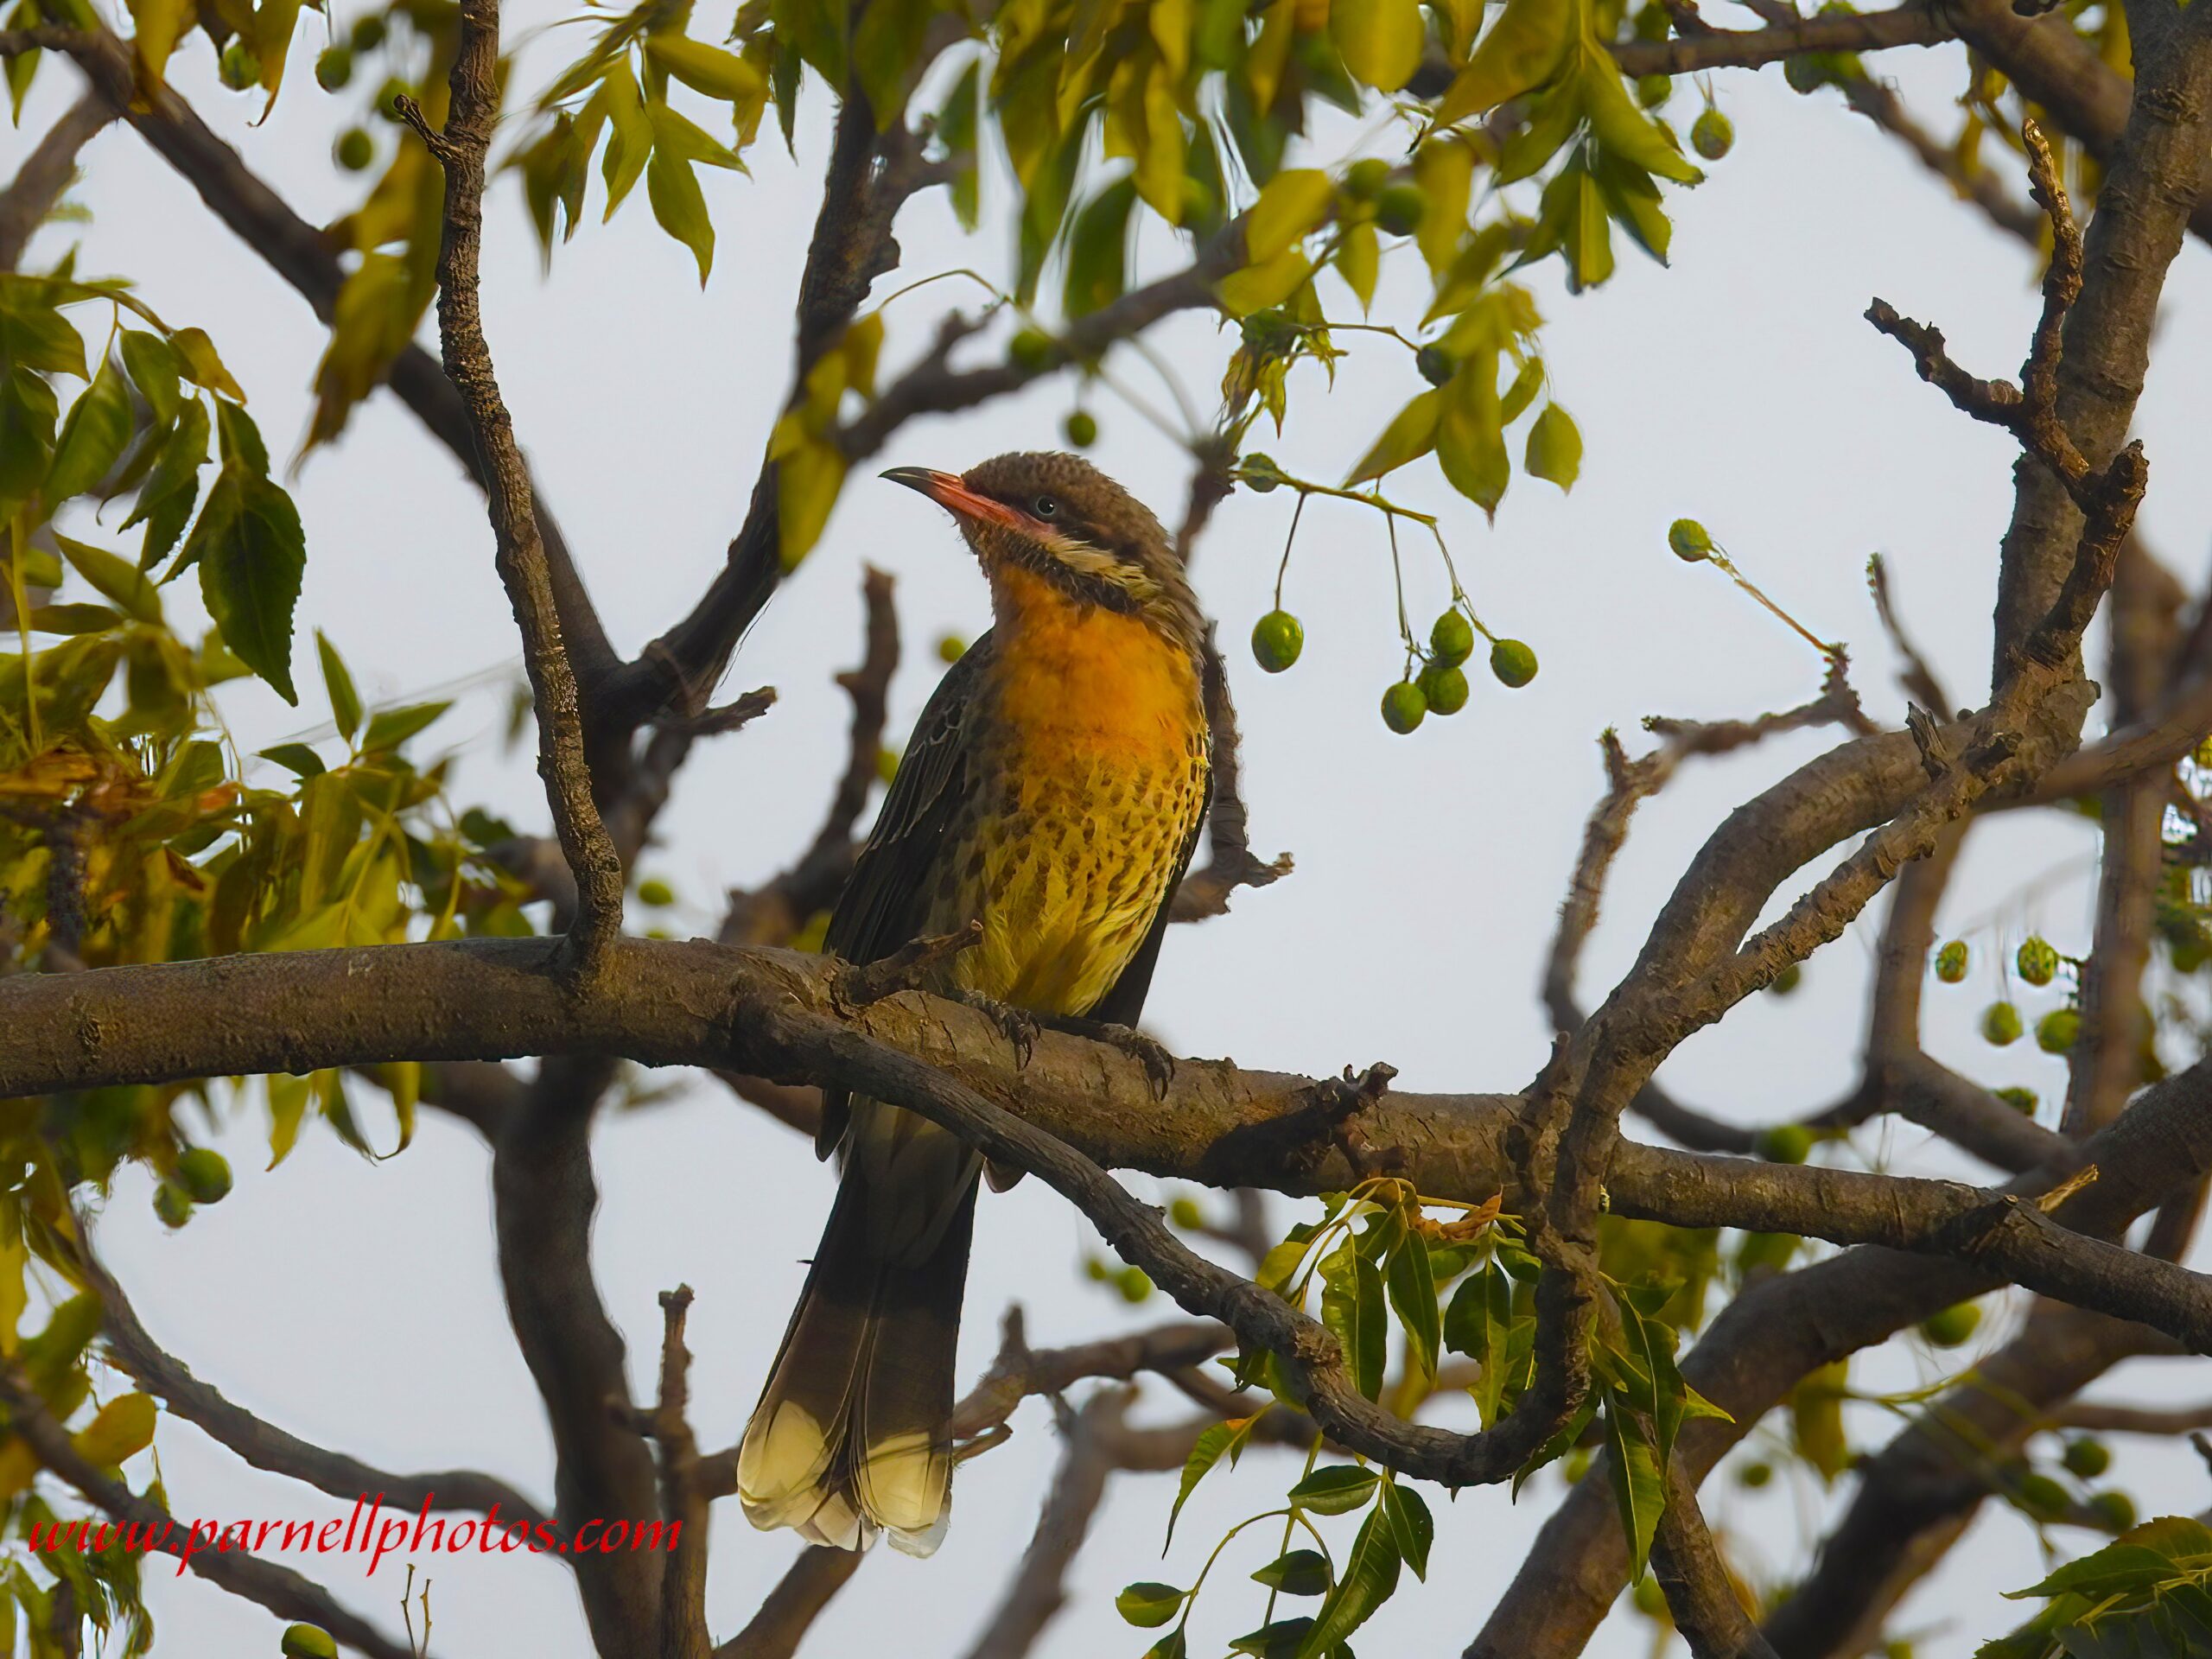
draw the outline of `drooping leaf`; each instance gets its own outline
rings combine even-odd
[[[1352,1465],[1332,1465],[1318,1469],[1292,1487],[1287,1495],[1290,1503],[1321,1515],[1338,1515],[1361,1508],[1373,1497],[1380,1480],[1375,1471]]]
[[[152,1444],[157,1415],[156,1402],[149,1395],[134,1391],[119,1395],[104,1403],[92,1422],[73,1437],[75,1450],[96,1467],[107,1468],[120,1465]]]
[[[1435,447],[1445,474],[1452,486],[1492,515],[1510,481],[1510,465],[1504,444],[1502,415],[1496,380],[1498,357],[1487,350],[1468,359],[1440,391]]]
[[[1316,1550],[1303,1548],[1288,1552],[1254,1571],[1250,1576],[1255,1580],[1285,1595],[1302,1597],[1324,1595],[1332,1586],[1328,1560]]]
[[[1548,404],[1531,425],[1527,440],[1525,466],[1530,475],[1557,484],[1563,491],[1570,490],[1578,478],[1582,454],[1582,440],[1573,418],[1556,404]]]
[[[157,592],[143,570],[112,553],[57,534],[54,539],[63,556],[86,582],[137,621],[156,625],[162,621],[162,607]]]
[[[245,393],[223,365],[209,337],[199,327],[187,327],[172,334],[168,343],[181,365],[184,377],[197,385],[243,405],[247,400]]]
[[[676,30],[648,32],[642,40],[646,59],[685,85],[709,97],[734,103],[766,94],[767,84],[759,72],[734,53],[691,39]]]
[[[1417,1364],[1425,1378],[1435,1376],[1440,1343],[1440,1313],[1434,1280],[1430,1271],[1427,1242],[1416,1234],[1408,1234],[1392,1250],[1387,1261],[1386,1284],[1389,1301],[1408,1338],[1409,1363]]]
[[[1388,1352],[1388,1321],[1386,1295],[1381,1273],[1373,1261],[1360,1253],[1338,1251],[1333,1259],[1343,1265],[1332,1273],[1322,1293],[1321,1321],[1338,1339],[1353,1385],[1370,1400],[1377,1398],[1381,1392]]]
[[[1395,1536],[1387,1516],[1378,1508],[1364,1520],[1338,1581],[1298,1648],[1298,1659],[1319,1659],[1339,1646],[1393,1594],[1399,1580],[1402,1563]]]
[[[334,721],[340,736],[351,741],[360,726],[363,707],[353,680],[339,652],[320,628],[315,632],[318,657],[324,683],[332,707]]]
[[[133,509],[120,528],[126,530],[143,521],[148,524],[139,560],[141,569],[151,569],[175,546],[190,517],[199,490],[199,471],[209,457],[210,422],[205,404],[196,397],[185,402],[175,427],[163,442],[145,479],[141,482]]]
[[[304,544],[297,512],[288,494],[270,479],[227,471],[213,488],[185,550],[185,558],[200,565],[202,596],[228,647],[290,704],[297,702],[290,671],[292,621],[304,566]]]
[[[1186,1598],[1186,1592],[1174,1586],[1157,1582],[1143,1581],[1127,1586],[1116,1598],[1116,1606],[1126,1622],[1140,1628],[1155,1628],[1175,1618]]]
[[[1064,289],[1064,307],[1071,319],[1103,308],[1120,297],[1125,286],[1128,220],[1137,196],[1134,179],[1124,177],[1102,189],[1076,216],[1069,238]]]
[[[1625,1534],[1631,1546],[1631,1580],[1642,1580],[1664,1501],[1664,1484],[1656,1454],[1643,1424],[1618,1394],[1608,1394],[1605,1411],[1609,1471]]]
[[[166,340],[149,332],[126,329],[120,332],[118,347],[123,364],[132,382],[145,398],[157,426],[167,426],[179,414],[182,397],[177,357]]]
[[[1326,218],[1333,196],[1333,185],[1326,171],[1315,168],[1299,168],[1281,172],[1267,184],[1246,217],[1245,235],[1248,261],[1253,266],[1266,265],[1298,244]]]
[[[1441,400],[1440,391],[1433,389],[1417,395],[1395,416],[1345,479],[1347,487],[1382,476],[1429,452],[1434,446]]]
[[[1400,1554],[1419,1580],[1424,1580],[1435,1532],[1433,1516],[1421,1493],[1401,1478],[1384,1483],[1381,1496],[1382,1512],[1389,1519]]]
[[[45,498],[50,505],[90,491],[105,479],[121,456],[131,433],[131,400],[122,373],[112,359],[104,360],[88,388],[77,398],[62,423],[44,487]]]
[[[1328,14],[1331,33],[1349,71],[1362,81],[1384,93],[1395,92],[1406,84],[1420,63],[1426,30],[1417,0],[1334,0]]]
[[[1545,82],[1556,69],[1567,48],[1579,9],[1552,0],[1509,0],[1438,105],[1433,118],[1439,125],[1450,125],[1487,111]]]

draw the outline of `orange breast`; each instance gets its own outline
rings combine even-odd
[[[1161,637],[1138,617],[1077,602],[1043,578],[1017,567],[996,571],[994,589],[999,673],[997,710],[1008,732],[1037,764],[1116,756],[1140,767],[1181,768],[1194,728],[1202,721],[1197,674],[1186,652]]]

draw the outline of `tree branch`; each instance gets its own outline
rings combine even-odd
[[[31,237],[46,221],[76,175],[78,156],[83,147],[114,118],[114,110],[105,99],[89,89],[58,118],[23,161],[12,181],[0,194],[0,271],[15,271]]]
[[[742,1630],[713,1649],[713,1659],[791,1659],[816,1618],[868,1557],[864,1551],[810,1546],[803,1550]]]
[[[1694,1484],[1677,1460],[1670,1459],[1665,1473],[1665,1493],[1651,1561],[1676,1627],[1688,1643],[1694,1659],[1777,1659],[1776,1654],[1739,1602],[1699,1505]]]

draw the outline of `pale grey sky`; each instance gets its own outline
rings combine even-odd
[[[1667,555],[1667,522],[1692,513],[1815,631],[1850,642],[1869,707],[1892,720],[1904,707],[1862,582],[1866,554],[1885,551],[1907,620],[1962,702],[1981,693],[1995,548],[2011,498],[2009,442],[1952,412],[1859,317],[1872,294],[1940,325],[1977,372],[2014,372],[2035,311],[2029,258],[1829,94],[1796,98],[1773,71],[1717,78],[1739,143],[1696,193],[1675,193],[1672,270],[1625,246],[1612,283],[1575,299],[1538,269],[1553,387],[1586,435],[1585,478],[1572,495],[1517,479],[1492,528],[1422,462],[1392,493],[1440,512],[1478,611],[1541,653],[1541,677],[1516,695],[1480,678],[1466,713],[1393,738],[1375,709],[1398,664],[1384,542],[1370,513],[1324,501],[1308,510],[1287,594],[1308,629],[1304,661],[1273,679],[1234,652],[1255,849],[1296,853],[1296,875],[1169,939],[1148,1015],[1177,1051],[1319,1073],[1387,1058],[1409,1087],[1517,1088],[1540,1064],[1548,1036],[1534,988],[1583,817],[1602,787],[1594,738],[1651,714],[1737,715],[1801,702],[1817,687],[1818,660],[1715,573]],[[317,1129],[270,1176],[258,1097],[217,1134],[241,1172],[237,1194],[173,1236],[155,1223],[142,1174],[122,1178],[100,1236],[156,1337],[233,1397],[296,1432],[398,1470],[474,1464],[550,1497],[550,1446],[498,1296],[483,1150],[435,1114],[404,1157],[371,1166]],[[499,185],[486,244],[486,327],[518,426],[620,646],[632,651],[690,603],[737,523],[785,382],[790,296],[817,201],[827,104],[810,92],[796,165],[768,138],[746,178],[707,176],[721,242],[707,290],[638,197],[611,228],[587,225],[543,279],[512,181]],[[645,867],[678,887],[683,926],[711,932],[722,887],[767,875],[805,844],[842,760],[846,703],[829,677],[855,655],[861,560],[893,570],[909,649],[893,710],[902,733],[940,671],[929,643],[985,622],[983,585],[947,523],[913,496],[863,477],[741,652],[730,683],[780,688],[772,716],[696,753]],[[702,1444],[727,1444],[751,1405],[830,1196],[831,1178],[798,1140],[708,1083],[602,1125],[597,1267],[645,1391],[662,1287],[692,1284],[695,1419]],[[310,553],[299,625],[328,630],[374,696],[397,699],[518,658],[479,500],[405,410],[380,396],[296,480]],[[131,132],[117,128],[87,151],[89,226],[46,232],[35,257],[79,240],[81,270],[130,274],[164,316],[210,329],[275,448],[302,433],[321,329]],[[808,1651],[960,1653],[1027,1540],[1057,1452],[1044,1403],[1029,1402],[1011,1445],[963,1468],[950,1541],[926,1563],[883,1552],[823,1618]],[[1681,1095],[1750,1122],[1802,1113],[1850,1084],[1873,937],[1866,923],[1816,957],[1794,1000],[1762,999],[1685,1046],[1664,1075]],[[1290,1471],[1264,1452],[1203,1489],[1160,1561],[1169,1483],[1128,1478],[1115,1488],[1046,1653],[1060,1659],[1141,1650],[1109,1603],[1134,1578],[1189,1580],[1222,1527],[1271,1503]],[[1039,1343],[1147,1320],[1080,1278],[1086,1224],[1035,1181],[984,1205],[963,1370],[988,1363],[1001,1309],[1018,1299]],[[2212,476],[2188,459],[2212,409],[2203,362],[2212,320],[2206,252],[2192,242],[2178,264],[2142,425],[2153,466],[2145,533],[2186,580],[2202,579]],[[1813,733],[1685,773],[1638,818],[1585,965],[1592,998],[1630,962],[1653,909],[1722,813],[1831,739]],[[2079,823],[2044,815],[1980,828],[1942,913],[1987,946],[2039,927],[2066,952],[2086,950],[2094,843]],[[1548,1473],[1513,1507],[1498,1490],[1439,1501],[1438,1573],[1392,1604],[1359,1646],[1442,1654],[1472,1634],[1561,1488]],[[558,1565],[495,1558],[429,1564],[441,1653],[584,1655],[575,1594]],[[302,71],[259,130],[195,40],[171,79],[308,218],[351,205],[326,148],[366,89],[333,100]],[[1263,444],[1292,469],[1332,477],[1414,389],[1401,351],[1351,337],[1332,392],[1301,369],[1288,430]],[[1923,1655],[1954,1659],[2018,1617],[1997,1594],[2040,1575],[2033,1534],[2000,1511],[1980,1521],[1937,1588],[1908,1605]],[[1198,585],[1234,641],[1265,607],[1291,505],[1287,493],[1227,502],[1198,555]],[[308,1517],[346,1508],[244,1469],[190,1427],[165,1422],[158,1446],[181,1514]],[[996,451],[1053,442],[1071,387],[1053,383],[957,419],[915,423],[881,461],[963,468]],[[259,1611],[157,1566],[149,1598],[177,1659],[274,1652],[275,1625]],[[1782,1481],[1754,1503],[1721,1473],[1709,1510],[1768,1573],[1801,1559],[1832,1499]],[[437,734],[465,748],[460,793],[543,821],[528,764],[499,756],[499,696],[469,698]],[[2061,1088],[2058,1063],[1974,1038],[1984,984],[1930,995],[1934,1051],[1990,1083]],[[721,1506],[709,1600],[719,1635],[743,1622],[794,1552]],[[1176,448],[1104,391],[1099,462],[1171,517],[1185,482]],[[901,220],[904,272],[1009,263],[995,223],[970,240],[928,200]],[[2151,1512],[2204,1506],[2204,1470],[2167,1448],[2121,1444],[2116,1472]],[[1211,1586],[1193,1629],[1205,1649],[1257,1624],[1259,1541]],[[250,683],[225,705],[249,750],[323,719],[319,689],[295,712]],[[1159,340],[1206,409],[1229,344],[1205,319],[1179,319]],[[1963,76],[1963,54],[1949,48],[1878,60],[1939,122]],[[8,170],[77,89],[70,69],[49,63],[0,160]],[[916,353],[955,287],[938,285],[891,308],[887,367]],[[322,1564],[340,1599],[397,1625],[397,1573]],[[2202,1364],[2142,1361],[2104,1391],[2139,1397],[2202,1389]],[[1952,1169],[1909,1128],[1866,1138],[1866,1155]],[[1872,1386],[1907,1387],[1936,1373],[1902,1347],[1861,1374]],[[530,48],[520,82],[535,87],[575,45],[572,30]],[[1646,1626],[1618,1612],[1592,1651],[1646,1652]],[[1441,606],[1441,575],[1408,548],[1415,612]],[[1426,289],[1395,269],[1379,305],[1418,311]],[[515,31],[562,15],[538,0],[508,9]],[[1124,353],[1116,375],[1156,397],[1152,372]],[[1868,1407],[1853,1428],[1878,1446],[1892,1423]],[[1155,226],[1141,245],[1148,266],[1173,256]],[[1334,160],[1354,133],[1340,123],[1316,152]]]

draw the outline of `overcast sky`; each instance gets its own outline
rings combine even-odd
[[[1580,420],[1588,454],[1573,494],[1517,477],[1492,527],[1424,461],[1392,483],[1395,498],[1440,512],[1479,613],[1540,653],[1541,677],[1516,694],[1479,677],[1465,713],[1395,738],[1376,710],[1399,664],[1385,543],[1371,513],[1323,500],[1308,510],[1286,594],[1307,626],[1305,659],[1274,679],[1232,651],[1255,850],[1296,854],[1295,876],[1168,940],[1147,1017],[1176,1051],[1318,1074],[1388,1059],[1408,1088],[1517,1089],[1535,1071],[1549,1036],[1534,989],[1583,818],[1602,787],[1596,736],[1650,715],[1738,715],[1796,704],[1818,688],[1816,656],[1713,571],[1668,556],[1666,524],[1694,514],[1815,632],[1849,641],[1869,709],[1896,721],[1904,703],[1863,584],[1866,555],[1885,551],[1907,621],[1962,703],[1984,691],[1995,549],[2010,505],[2010,441],[1954,413],[1859,317],[1871,295],[1940,325],[1975,372],[2014,373],[2036,310],[2029,257],[1828,93],[1799,99],[1774,71],[1718,78],[1739,143],[1697,192],[1669,191],[1676,258],[1665,270],[1629,246],[1604,289],[1571,299],[1549,261],[1536,270],[1554,392]],[[393,1469],[480,1465],[550,1500],[550,1446],[499,1300],[483,1147],[434,1112],[405,1156],[371,1165],[316,1127],[272,1175],[258,1091],[215,1135],[241,1172],[236,1195],[172,1236],[155,1223],[143,1173],[120,1177],[99,1237],[154,1333],[204,1377],[278,1425]],[[753,176],[703,175],[721,238],[711,283],[651,223],[641,190],[612,227],[587,225],[543,276],[512,179],[497,185],[486,245],[486,326],[518,428],[620,649],[633,651],[691,603],[738,523],[787,377],[791,296],[817,200],[828,106],[810,88],[795,163],[772,136],[752,151]],[[711,934],[725,889],[772,874],[811,836],[842,760],[846,702],[830,677],[856,658],[861,561],[893,571],[909,651],[893,697],[901,736],[942,670],[931,642],[985,626],[984,584],[942,513],[864,474],[739,653],[729,687],[778,686],[772,715],[695,751],[643,868],[675,884],[683,929]],[[677,1097],[602,1122],[599,1279],[645,1398],[661,1288],[691,1284],[694,1419],[702,1445],[732,1440],[754,1398],[832,1189],[806,1145],[711,1084],[671,1074]],[[404,409],[381,395],[295,481],[310,549],[299,628],[329,631],[375,698],[405,702],[472,675],[484,683],[434,734],[462,751],[459,795],[543,823],[531,767],[498,747],[517,652],[479,499]],[[80,271],[129,274],[165,318],[210,330],[275,448],[297,443],[322,334],[302,302],[234,241],[134,134],[118,127],[87,150],[89,225],[48,231],[35,261],[79,240]],[[819,1623],[808,1652],[961,1653],[1027,1538],[1058,1449],[1044,1402],[1028,1402],[1010,1445],[963,1467],[950,1539],[925,1563],[881,1551]],[[1788,1002],[1762,997],[1684,1046],[1662,1074],[1681,1096],[1745,1122],[1800,1115],[1851,1085],[1878,918],[1821,951]],[[1291,1467],[1264,1452],[1202,1491],[1160,1562],[1168,1483],[1128,1477],[1115,1487],[1046,1653],[1065,1659],[1141,1651],[1109,1603],[1134,1578],[1189,1581],[1220,1529],[1278,1497]],[[1037,1181],[982,1206],[962,1372],[988,1364],[1001,1309],[1020,1300],[1040,1344],[1153,1319],[1082,1279],[1088,1225]],[[2212,414],[2206,255],[2193,241],[2177,266],[2140,428],[2152,461],[2145,534],[2192,587],[2202,579],[2212,471],[2184,463]],[[1942,915],[1986,948],[2039,929],[2069,955],[2087,951],[2095,845],[2079,821],[2016,814],[1976,830]],[[1658,902],[1726,810],[1834,740],[1811,733],[1686,772],[1638,817],[1584,966],[1591,1001],[1628,964]],[[1440,1502],[1439,1570],[1361,1637],[1363,1649],[1452,1652],[1473,1633],[1562,1489],[1548,1473],[1511,1505],[1497,1489]],[[368,87],[328,98],[298,64],[273,118],[216,85],[204,39],[194,37],[170,78],[308,218],[346,211],[358,189],[327,157]],[[429,1562],[440,1653],[584,1656],[584,1624],[562,1567],[511,1558]],[[1349,335],[1333,391],[1300,369],[1287,430],[1263,443],[1292,471],[1332,479],[1416,388],[1402,348]],[[2020,1616],[1996,1594],[2040,1576],[2035,1535],[2002,1510],[1983,1516],[1938,1587],[1906,1605],[1923,1656],[1962,1656]],[[1198,555],[1198,588],[1234,642],[1265,608],[1292,505],[1288,492],[1226,502]],[[173,1506],[182,1516],[322,1517],[346,1506],[245,1469],[188,1426],[164,1421],[158,1444]],[[1073,387],[1058,381],[982,410],[904,429],[880,461],[962,469],[997,451],[1053,442]],[[157,1566],[149,1599],[177,1659],[274,1653],[276,1627],[259,1610]],[[1800,1561],[1833,1499],[1783,1480],[1753,1504],[1723,1471],[1708,1487],[1708,1512],[1765,1576]],[[1980,1079],[2060,1092],[2063,1068],[2022,1044],[1999,1055],[1971,1032],[1993,985],[1930,993],[1930,1047]],[[1173,520],[1186,476],[1177,446],[1102,387],[1097,461]],[[718,1636],[735,1630],[795,1551],[719,1507],[709,1607]],[[1007,270],[1001,218],[968,239],[937,198],[902,218],[903,280],[962,264]],[[2149,1514],[2205,1506],[2204,1469],[2165,1446],[2121,1446],[2116,1472]],[[1257,1535],[1213,1580],[1192,1629],[1204,1649],[1259,1623]],[[247,751],[323,721],[321,691],[306,671],[297,711],[247,683],[224,704]],[[1946,133],[1965,57],[1947,48],[1878,60]],[[1157,337],[1206,412],[1230,338],[1187,316]],[[8,172],[78,88],[67,64],[49,60],[0,162]],[[890,308],[887,368],[916,353],[956,287],[939,284]],[[319,1564],[336,1594],[397,1628],[399,1574]],[[2202,1366],[2147,1360],[2100,1388],[2114,1399],[2194,1394]],[[1866,1135],[1864,1158],[1956,1170],[1908,1127]],[[1426,279],[1408,258],[1389,264],[1377,313],[1418,316]],[[1901,1344],[1853,1381],[1910,1388],[1942,1370]],[[570,30],[528,50],[518,83],[535,89],[582,40]],[[1434,562],[1408,549],[1417,626],[1446,596]],[[1621,1612],[1592,1651],[1645,1653],[1649,1628]],[[1122,352],[1115,378],[1164,404],[1155,372]],[[561,14],[539,0],[509,7],[512,33]],[[1853,1432],[1878,1446],[1895,1423],[1868,1407]],[[1140,246],[1147,270],[1176,256],[1154,226]],[[1333,162],[1356,132],[1338,123],[1314,154]],[[2018,1317],[1992,1304],[1991,1343]]]

